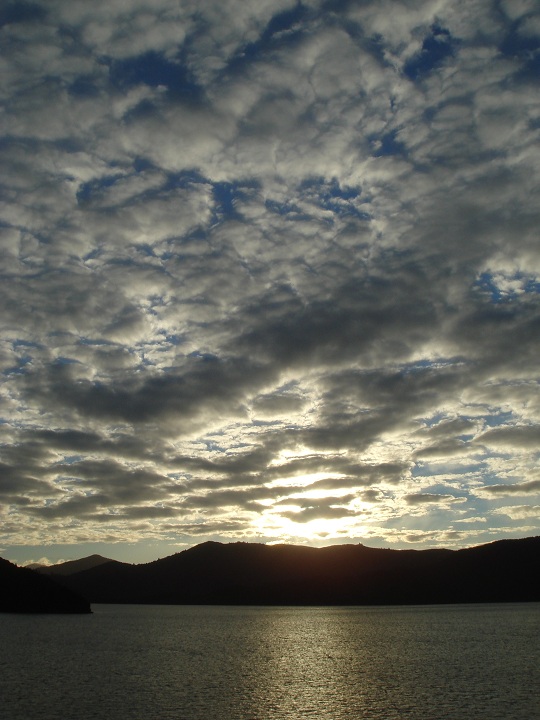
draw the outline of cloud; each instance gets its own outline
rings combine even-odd
[[[476,492],[484,497],[495,496],[502,496],[521,495],[536,494],[540,493],[540,480],[531,480],[526,482],[507,484],[498,484],[486,486],[479,488]]]
[[[67,560],[62,559],[53,562],[48,557],[42,557],[36,560],[30,559],[24,563],[24,566],[33,565],[38,565],[45,566],[49,567],[57,564],[61,564]]]
[[[496,513],[508,516],[515,520],[521,520],[530,519],[534,520],[538,518],[540,511],[540,505],[533,506],[529,505],[519,505],[517,506],[510,506],[499,508],[495,511]]]
[[[496,447],[515,447],[525,449],[537,449],[540,436],[540,427],[534,426],[505,426],[491,429],[476,437],[476,442]]]
[[[301,411],[305,404],[305,399],[301,394],[293,392],[277,392],[264,394],[254,398],[252,406],[254,413],[257,417],[288,417]]]
[[[306,523],[316,520],[332,520],[355,517],[358,513],[353,509],[346,506],[346,503],[355,497],[349,494],[349,496],[333,497],[328,497],[317,501],[311,500],[296,500],[292,498],[281,501],[282,505],[292,505],[298,508],[290,511],[283,511],[282,516],[291,520],[296,523]]]
[[[537,371],[540,297],[540,252],[538,248],[538,110],[536,96],[540,24],[536,4],[482,1],[458,8],[448,0],[350,3],[172,2],[55,2],[9,3],[0,12],[3,123],[0,141],[0,246],[2,319],[0,337],[0,488],[6,521],[0,534],[3,547],[47,538],[72,542],[182,537],[301,539],[316,525],[320,538],[376,538],[378,542],[469,543],[474,530],[453,531],[452,524],[479,516],[501,537],[520,529],[519,504],[501,527],[501,498],[524,499],[535,489],[540,405]],[[356,499],[339,500],[341,490]]]

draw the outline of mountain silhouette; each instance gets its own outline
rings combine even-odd
[[[340,605],[419,604],[540,601],[540,591],[534,579],[538,572],[540,553],[540,537],[515,540],[503,540],[467,549],[400,550],[369,548],[362,545],[340,545],[318,548],[288,545],[269,545],[241,542],[226,544],[207,542],[171,556],[146,564],[134,565],[113,561],[103,562],[82,571],[62,574],[62,565],[56,566],[56,577],[68,587],[97,603],[214,604],[255,605]]]
[[[69,575],[89,569],[111,561],[111,559],[93,553],[93,555],[80,559],[65,562],[54,565],[41,565],[37,564],[32,566],[26,566],[32,568],[43,574],[56,576]]]
[[[19,567],[0,557],[0,612],[35,613],[91,613],[90,603],[76,592],[61,585],[51,578],[37,573],[30,569]]]

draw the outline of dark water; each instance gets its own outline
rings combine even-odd
[[[348,719],[477,720],[540,720],[540,604],[515,604],[381,608],[276,608],[117,606],[96,605],[92,616],[34,616],[0,615],[0,717],[4,720],[270,720],[310,718],[334,720]]]

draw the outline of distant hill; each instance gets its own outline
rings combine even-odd
[[[58,576],[69,575],[89,569],[112,561],[111,559],[103,557],[97,554],[76,560],[68,561],[54,565],[41,565],[37,564],[32,566],[27,566],[41,573],[54,576]]]
[[[19,567],[0,557],[0,612],[35,613],[91,613],[90,603],[76,592],[60,585],[51,578],[41,575],[30,569]]]
[[[207,542],[172,556],[146,564],[134,565],[112,561],[101,563],[84,571],[62,576],[62,583],[97,603],[213,604],[256,605],[338,605],[458,603],[540,601],[540,592],[536,579],[540,565],[540,537],[515,540],[505,540],[457,551],[442,549],[416,551],[369,548],[360,544],[313,548],[300,546],[247,543],[226,544]]]

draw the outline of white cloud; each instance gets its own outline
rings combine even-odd
[[[540,516],[540,505],[533,506],[527,505],[521,505],[517,506],[508,506],[496,509],[494,512],[498,514],[509,516],[514,520],[522,520],[531,518],[537,521]]]

